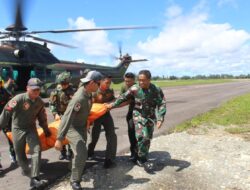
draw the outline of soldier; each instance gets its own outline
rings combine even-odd
[[[3,87],[3,81],[1,77],[0,78],[0,115],[4,107],[11,98],[12,97],[10,93]],[[11,162],[11,163],[15,164],[16,162],[16,157],[13,144],[11,140],[8,138],[6,133],[9,131],[11,131],[11,120],[10,120],[7,125],[3,128],[3,131],[8,141],[9,147],[9,151]]]
[[[105,134],[107,142],[106,151],[105,155],[104,168],[109,168],[113,166],[115,166],[114,160],[116,156],[117,144],[117,137],[115,133],[115,131],[113,119],[109,111],[102,116],[94,121],[92,130],[91,135],[91,141],[89,145],[88,146],[88,156],[91,160],[94,154],[94,150],[100,135],[101,131],[101,126],[103,126],[105,131]],[[110,88],[111,82],[111,77],[105,76],[101,81],[100,86],[96,93],[94,94],[93,95],[93,103],[107,103],[115,99],[113,89]]]
[[[10,77],[9,78],[5,84],[4,83],[4,87],[9,93],[10,94],[12,95],[10,96],[14,96],[15,94],[15,92],[17,88],[17,86],[14,80]]]
[[[136,161],[137,143],[135,135],[135,129],[133,119],[133,109],[135,104],[134,102],[134,98],[132,97],[129,101],[129,107],[128,112],[126,116],[126,119],[128,127],[128,135],[130,143],[130,149],[131,153],[130,160],[135,161]],[[131,86],[135,85],[135,75],[131,72],[129,72],[124,75],[124,84],[121,88],[120,95],[126,92]]]
[[[62,120],[59,126],[57,140],[54,147],[58,150],[62,150],[62,142],[66,135],[72,148],[74,155],[72,162],[71,178],[70,181],[73,190],[82,190],[80,183],[82,179],[82,174],[87,156],[86,142],[87,140],[87,120],[92,104],[91,93],[97,91],[99,83],[102,77],[100,73],[96,71],[89,71],[86,77],[81,79],[83,86],[80,87],[74,95],[67,108],[62,118]]]
[[[55,120],[60,120],[66,109],[75,91],[74,91],[73,87],[69,84],[71,79],[70,74],[69,72],[64,72],[60,74],[59,74],[56,81],[58,84],[55,90],[51,92],[49,103],[50,111],[51,111],[53,115]],[[68,145],[68,149],[67,151],[66,146],[63,146],[61,153],[59,157],[59,160],[65,160],[63,159],[71,160],[73,153],[70,147],[70,145]]]
[[[36,123],[36,119],[38,119],[40,125],[43,129],[46,137],[50,136],[50,132],[48,128],[47,118],[44,106],[44,103],[40,97],[40,93],[41,81],[37,78],[32,78],[28,81],[27,88],[27,92],[18,95],[11,99],[6,105],[0,117],[0,128],[4,127],[6,122],[7,124],[10,118],[12,118],[12,130],[13,142],[16,153],[17,160],[22,170],[23,175],[31,177],[30,184],[31,188],[41,188],[45,186],[47,182],[46,180],[40,180],[39,176],[40,172],[41,155],[41,151],[39,138],[37,132]],[[26,143],[28,143],[30,149],[31,159],[31,172],[30,170],[28,160],[25,151]]]
[[[162,90],[151,83],[151,75],[150,71],[146,70],[141,70],[139,73],[138,80],[139,84],[140,85],[136,84],[131,87],[123,94],[118,98],[117,98],[115,102],[108,105],[108,108],[114,108],[119,106],[123,102],[128,100],[129,98],[134,97],[135,99],[135,106],[133,112],[133,120],[135,127],[137,143],[138,150],[137,157],[137,164],[140,166],[147,166],[146,161],[147,163],[147,157],[149,150],[150,144],[150,140],[152,139],[154,127],[156,125],[158,129],[161,127],[163,122],[166,111],[166,102]],[[157,107],[157,118],[155,112]]]

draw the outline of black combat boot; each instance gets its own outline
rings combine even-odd
[[[74,181],[70,182],[70,183],[73,190],[82,190],[82,188],[80,182],[76,181]]]
[[[13,147],[10,147],[10,151],[8,152],[10,152],[10,156],[11,162],[12,164],[16,164],[17,163],[16,156],[15,152]]]
[[[66,157],[67,160],[71,160],[73,157],[73,152],[71,148],[69,148],[67,152]]]
[[[138,157],[136,162],[139,167],[144,167],[144,165],[147,161],[147,159],[146,158],[142,158]]]
[[[59,156],[59,160],[63,160],[67,158],[66,151],[67,153],[66,148],[66,146],[64,145],[61,151],[61,155]]]
[[[43,189],[47,186],[48,182],[47,180],[41,180],[37,177],[32,177],[34,178],[31,178],[30,184],[30,188],[33,189]]]

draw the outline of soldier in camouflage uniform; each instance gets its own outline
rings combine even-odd
[[[41,127],[42,127],[46,137],[50,136],[50,132],[48,128],[47,117],[44,106],[43,100],[39,97],[40,93],[40,88],[42,84],[38,78],[31,78],[28,82],[27,88],[27,92],[18,95],[11,99],[6,105],[0,117],[0,128],[3,128],[9,121],[12,117],[12,135],[14,147],[16,154],[17,160],[22,170],[23,175],[31,177],[30,187],[36,189],[42,188],[46,185],[47,181],[39,179],[40,172],[41,158],[41,150],[39,138],[37,133],[36,120],[37,118]],[[30,170],[28,160],[25,151],[26,143],[28,143],[30,149],[31,159],[31,170]]]
[[[57,140],[54,147],[58,150],[62,150],[62,142],[65,137],[66,136],[70,143],[73,151],[74,152],[74,156],[72,160],[72,165],[70,183],[73,189],[74,190],[82,190],[80,183],[82,179],[82,174],[87,156],[87,150],[86,146],[87,138],[87,121],[92,105],[91,93],[97,91],[99,83],[102,77],[100,73],[96,71],[90,71],[85,78],[82,78],[81,81],[84,84],[77,91],[74,95],[67,108],[60,124],[58,131],[58,135]]]
[[[115,166],[114,160],[116,156],[117,144],[117,137],[115,133],[115,131],[113,119],[109,111],[99,118],[95,120],[93,126],[91,134],[91,141],[89,145],[88,146],[88,156],[89,158],[93,157],[95,147],[99,138],[101,131],[101,126],[103,126],[105,131],[105,134],[107,142],[105,157],[104,167],[107,168],[111,168],[109,167]],[[105,76],[101,81],[100,86],[96,93],[93,94],[93,103],[107,103],[115,99],[114,95],[114,91],[110,87],[112,81],[111,77]]]
[[[73,96],[74,92],[75,92],[73,88],[70,84],[70,78],[71,80],[70,73],[68,72],[63,72],[57,76],[57,80],[56,81],[58,85],[57,86],[55,90],[51,92],[49,103],[50,111],[51,111],[53,115],[55,120],[59,120],[62,116],[66,110],[67,106],[68,106],[69,102]],[[59,160],[63,160],[65,159],[69,160],[72,158],[73,154],[72,149],[71,151],[70,145],[66,145],[68,146],[68,151],[64,145],[63,148],[59,157]]]
[[[1,77],[0,78],[0,115],[4,107],[11,98],[12,97],[10,93],[3,87],[3,81]],[[13,144],[11,140],[8,138],[6,133],[10,131],[11,131],[11,119],[5,127],[4,127],[3,131],[8,141],[9,145],[9,150],[11,162],[14,164],[16,163],[16,157]]]
[[[135,128],[133,120],[133,112],[134,106],[135,104],[133,96],[127,103],[129,103],[128,114],[127,112],[126,119],[128,127],[128,136],[129,138],[131,155],[130,158],[131,161],[136,161],[137,145],[137,143],[135,135]],[[120,95],[126,92],[131,86],[135,85],[135,76],[133,73],[129,72],[124,75],[124,84],[121,88],[120,93]]]
[[[135,99],[135,106],[133,112],[133,119],[135,127],[136,135],[138,150],[137,157],[138,155],[137,162],[138,166],[144,166],[147,161],[147,157],[149,150],[150,144],[153,134],[155,124],[159,129],[162,125],[166,111],[166,102],[163,93],[161,89],[150,82],[151,78],[151,73],[147,70],[143,70],[139,72],[138,81],[139,85],[137,84],[134,85],[118,98],[116,100],[114,103],[108,105],[109,108],[114,108],[119,106],[123,102],[128,100],[129,98],[134,97]],[[157,107],[157,117],[155,112]]]

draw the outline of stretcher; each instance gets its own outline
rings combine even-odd
[[[58,129],[60,122],[60,120],[52,122],[48,125],[48,127],[51,133],[51,136],[47,137],[45,135],[42,128],[37,128],[37,130],[40,142],[42,152],[43,151],[44,151],[54,147],[55,141],[56,143]],[[90,127],[90,126],[93,122],[95,120],[103,115],[107,112],[107,108],[104,104],[94,103],[92,106],[90,113],[88,117],[87,126],[85,127]],[[12,142],[12,134],[11,132],[7,132],[8,139],[9,138]],[[65,145],[69,143],[69,141],[65,138],[62,143]],[[26,146],[26,153],[29,154],[29,147],[27,143]]]

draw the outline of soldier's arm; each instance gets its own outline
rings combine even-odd
[[[78,102],[73,99],[72,99],[67,107],[67,108],[63,116],[60,124],[58,129],[58,133],[57,140],[61,141],[64,140],[65,137],[73,120],[74,120],[75,116],[78,111],[75,109],[79,103],[80,102]]]
[[[9,121],[12,116],[13,113],[17,108],[18,101],[14,98],[10,100],[5,106],[0,116],[0,129],[3,128],[4,128],[8,125]]]
[[[158,89],[159,91],[158,96],[158,100],[157,104],[158,108],[157,113],[157,120],[162,122],[164,121],[164,117],[166,113],[167,110],[166,105],[166,100],[163,92],[159,87]]]
[[[58,107],[57,102],[57,96],[56,92],[51,92],[51,93],[49,101],[49,108],[53,115],[54,117],[57,113],[58,115],[57,105]]]
[[[121,103],[123,106],[128,105],[124,103],[123,105],[122,103],[127,101],[134,96],[134,95],[137,90],[136,86],[132,86],[132,87],[128,89],[125,93],[121,94],[111,105],[111,108],[121,107]]]
[[[49,131],[48,126],[47,116],[46,112],[43,101],[41,104],[42,104],[42,105],[39,112],[38,113],[37,118],[39,123],[40,124],[38,125],[42,127],[44,132],[47,133],[45,132]]]

